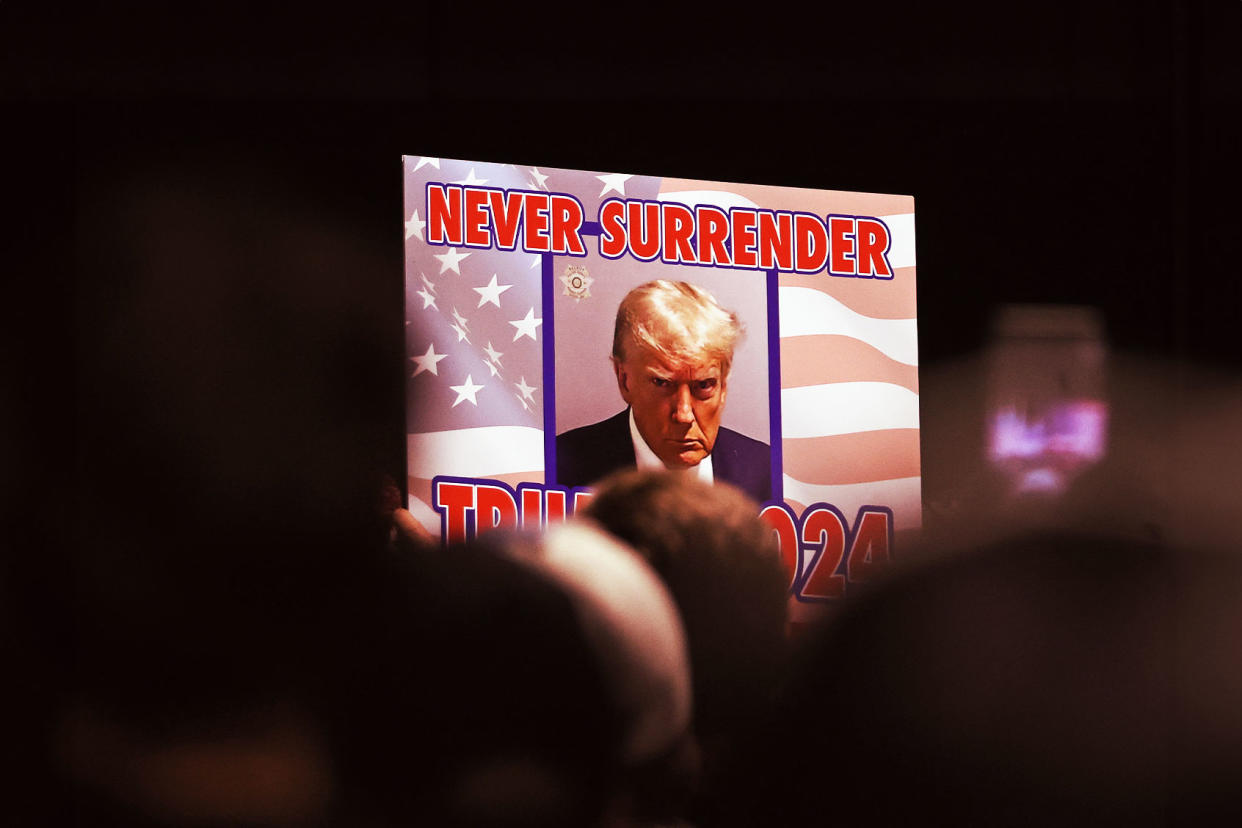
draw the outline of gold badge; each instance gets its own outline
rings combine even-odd
[[[560,280],[565,287],[563,294],[579,301],[591,295],[589,289],[594,280],[589,274],[585,267],[578,265],[568,265]]]

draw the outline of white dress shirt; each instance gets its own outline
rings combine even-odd
[[[630,408],[628,418],[630,432],[638,469],[666,469],[664,463],[647,444],[638,430],[632,408]],[[681,473],[696,473],[699,479],[708,483],[713,483],[713,471],[711,454],[709,454],[695,466],[681,471]]]

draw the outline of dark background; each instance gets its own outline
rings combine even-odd
[[[236,468],[216,469],[221,478],[256,473],[247,456],[262,448],[270,490],[287,483],[270,469],[305,460],[308,444],[349,442],[338,461],[401,478],[403,361],[401,338],[401,154],[915,195],[918,227],[920,360],[925,370],[973,354],[985,343],[990,309],[1007,302],[1082,303],[1099,308],[1115,349],[1233,370],[1242,364],[1236,246],[1242,136],[1242,3],[1220,2],[979,3],[867,10],[829,4],[813,12],[755,6],[743,16],[662,6],[584,17],[579,10],[408,5],[398,12],[339,7],[96,4],[63,13],[12,2],[0,3],[0,86],[5,112],[11,237],[10,270],[22,356],[14,361],[17,398],[41,404],[11,432],[45,436],[13,446],[26,468],[42,469],[41,488],[84,489],[135,477],[166,494],[157,508],[197,496],[203,458],[221,454],[219,431],[236,431]]]
[[[1004,302],[1065,302],[1097,306],[1116,349],[1233,370],[1242,365],[1236,251],[1242,111],[1242,3],[1140,2],[926,5],[865,10],[828,4],[813,11],[757,4],[740,16],[672,7],[610,9],[598,20],[579,9],[406,4],[400,12],[279,6],[86,4],[71,11],[0,2],[0,89],[5,125],[13,395],[10,499],[31,508],[77,502],[87,490],[152,501],[154,511],[230,490],[237,479],[264,477],[245,498],[353,464],[360,474],[402,474],[402,153],[772,184],[914,194],[917,203],[921,364],[929,369],[975,352],[986,340],[989,310]],[[309,446],[335,446],[332,462],[308,466]]]
[[[219,654],[264,629],[292,654],[278,665],[252,647],[258,677],[294,675],[319,634],[343,638],[367,593],[342,592],[343,556],[385,473],[400,480],[404,470],[401,154],[809,187],[913,194],[916,198],[920,351],[924,375],[979,352],[993,306],[1013,301],[1096,305],[1115,349],[1233,373],[1242,365],[1238,278],[1239,148],[1242,144],[1242,2],[924,3],[920,7],[752,4],[736,16],[717,3],[708,10],[600,6],[601,16],[537,5],[405,4],[399,13],[344,6],[34,4],[0,1],[0,144],[4,149],[6,320],[3,501],[16,552],[5,564],[1,645],[31,662],[10,754],[51,715],[65,687],[142,700],[143,635],[163,626]],[[925,441],[954,402],[927,385],[922,396]],[[947,473],[927,462],[928,490]]]
[[[978,2],[869,9],[831,3],[813,11],[758,3],[741,16],[662,5],[583,16],[581,8],[405,4],[400,11],[228,4],[84,4],[71,10],[0,2],[0,97],[4,114],[11,399],[5,498],[17,514],[61,524],[64,509],[179,514],[195,509],[283,512],[293,524],[356,508],[381,474],[403,476],[402,154],[912,195],[916,197],[920,351],[925,375],[980,350],[992,307],[1007,302],[1081,303],[1098,307],[1116,350],[1233,372],[1242,364],[1236,243],[1242,136],[1242,2],[1138,2],[999,4]],[[929,385],[921,401],[928,426],[945,403]]]

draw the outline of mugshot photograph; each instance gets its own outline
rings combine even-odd
[[[727,481],[760,502],[772,498],[770,445],[722,425],[728,397],[734,352],[745,331],[737,313],[722,307],[707,289],[684,281],[656,280],[636,286],[623,297],[616,313],[610,361],[622,409],[600,422],[569,429],[556,438],[556,482],[565,487],[587,486],[612,472],[627,468],[662,468],[689,473],[706,482]]]

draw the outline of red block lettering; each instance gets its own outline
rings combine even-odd
[[[474,508],[475,496],[475,486],[467,484],[438,481],[435,488],[434,505],[444,516],[444,539],[446,543],[465,542],[467,535],[466,512]]]
[[[759,214],[758,236],[759,266],[766,270],[775,268],[787,271],[793,270],[792,214],[786,213],[774,214],[766,211]]]
[[[868,507],[860,510],[855,527],[855,534],[847,561],[847,575],[850,582],[859,582],[869,580],[882,572],[890,563],[890,542],[892,531],[892,514],[890,510]]]
[[[600,206],[599,216],[601,228],[599,247],[601,255],[610,258],[618,258],[626,251],[626,230],[624,222],[625,204],[617,199],[610,199]]]
[[[833,509],[820,507],[804,515],[802,538],[810,547],[821,546],[820,550],[814,558],[798,592],[799,599],[818,601],[840,598],[844,594],[845,578],[836,571],[845,553],[846,529],[843,518]]]
[[[525,197],[524,249],[531,252],[549,252],[549,200],[546,195],[530,194]]]
[[[790,587],[794,586],[798,580],[799,540],[795,520],[787,507],[778,504],[765,507],[760,514],[760,520],[769,526],[777,537],[781,562],[789,576]]]
[[[735,266],[740,267],[752,268],[757,265],[755,228],[757,221],[756,211],[752,209],[740,208],[734,208],[731,212],[733,258]]]
[[[476,535],[496,529],[512,529],[517,527],[518,519],[517,505],[513,496],[505,487],[482,484],[477,486],[476,503]]]
[[[550,526],[556,523],[564,523],[566,519],[566,492],[557,490],[547,490],[546,498],[547,525]]]
[[[488,191],[473,188],[465,189],[465,245],[479,247],[490,247],[491,235],[489,230],[490,218],[485,208],[489,195]]]
[[[539,529],[541,525],[543,493],[539,488],[528,487],[519,485],[519,493],[521,500],[521,525],[524,530],[530,530]]]
[[[857,261],[859,275],[891,278],[892,272],[886,254],[890,245],[890,237],[886,226],[880,221],[873,219],[858,219],[857,224],[856,237],[858,250]]]
[[[461,187],[436,184],[428,184],[426,192],[427,198],[427,239],[430,244],[462,245]]]
[[[497,246],[511,251],[516,247],[517,233],[521,218],[524,198],[523,194],[519,192],[503,193],[499,191],[490,191],[489,196],[490,209],[492,214]]]
[[[564,196],[553,196],[551,209],[552,219],[552,243],[554,252],[561,253],[586,254],[580,233],[584,215],[581,206],[575,198]]]
[[[828,237],[824,224],[815,216],[807,214],[797,214],[794,219],[796,246],[795,259],[797,271],[801,273],[812,273],[820,271],[826,262],[829,248]]]
[[[729,231],[727,215],[719,208],[711,206],[699,206],[697,210],[697,259],[700,264],[730,264],[730,258],[725,244]]]
[[[841,216],[829,216],[828,225],[829,229],[831,256],[830,272],[836,275],[856,275],[856,267],[854,238],[855,226],[853,218]]]
[[[665,203],[663,207],[663,260],[671,262],[695,262],[694,255],[690,240],[694,232],[694,215],[688,207],[675,203]]]
[[[633,255],[642,260],[652,260],[660,253],[660,243],[659,232],[660,224],[659,203],[628,202],[629,248]]]

